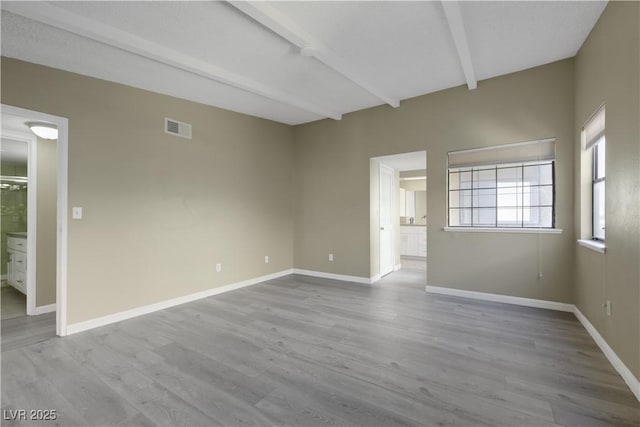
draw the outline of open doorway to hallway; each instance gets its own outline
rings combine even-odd
[[[371,217],[370,232],[371,254],[371,277],[380,278],[399,270],[403,270],[424,273],[426,283],[427,257],[427,178],[426,174],[427,160],[426,150],[371,158],[370,163],[370,185]]]
[[[66,164],[66,119],[2,104],[0,156],[1,190],[2,247],[2,296],[0,310],[2,321],[2,351],[40,341],[55,336],[59,329],[60,307],[58,303],[58,270],[61,263],[59,237],[67,227],[61,227],[60,214],[60,191],[59,182],[62,153]],[[60,124],[63,124],[64,150],[60,149],[58,136]]]

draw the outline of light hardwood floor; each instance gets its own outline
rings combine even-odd
[[[229,426],[270,425],[309,426],[321,425],[400,426],[450,425],[483,426],[608,425],[637,427],[640,421],[640,405],[572,314],[425,294],[423,271],[401,270],[370,286],[299,276],[290,276],[82,333],[9,350],[2,353],[2,409],[57,409],[57,425],[140,425]],[[54,423],[4,421],[3,425],[45,425]]]

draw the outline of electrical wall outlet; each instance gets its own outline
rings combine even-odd
[[[218,263],[216,265],[216,272],[221,272],[222,270],[222,264]]]
[[[612,305],[610,300],[607,300],[605,304],[606,310],[606,312],[607,316],[611,316],[612,310]]]
[[[333,261],[334,259],[334,257],[332,253],[329,253],[328,257],[328,261]]]
[[[268,264],[269,262],[269,256],[265,256],[264,259],[265,264]]]
[[[541,270],[538,274],[538,279],[542,279],[543,277],[543,273]]]

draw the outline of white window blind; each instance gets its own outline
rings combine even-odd
[[[597,143],[604,137],[605,129],[605,108],[600,108],[591,118],[585,125],[583,129],[585,137],[585,149],[589,149]]]
[[[508,164],[551,160],[555,160],[555,137],[546,139],[520,143],[509,144],[482,148],[457,151],[448,152],[448,168],[455,168],[477,166]]]

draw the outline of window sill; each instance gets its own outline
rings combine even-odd
[[[444,227],[443,231],[452,232],[462,232],[501,233],[536,234],[560,234],[564,231],[562,229],[554,228],[501,228],[489,227],[485,228],[477,227]]]
[[[591,250],[604,254],[606,251],[606,246],[604,242],[601,242],[593,240],[576,240],[579,245]]]

